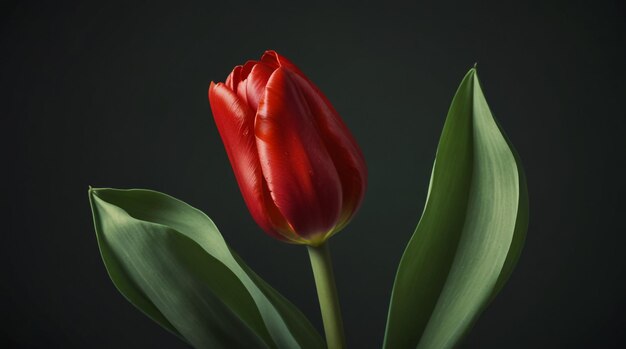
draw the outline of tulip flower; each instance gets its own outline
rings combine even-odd
[[[311,81],[291,62],[274,51],[266,51],[260,61],[249,61],[234,68],[224,83],[211,83],[208,92],[212,112],[245,202],[253,218],[266,233],[282,241],[313,246],[320,246],[331,236],[339,231],[350,221],[362,202],[366,185],[367,172],[363,156],[353,137],[329,101]]]

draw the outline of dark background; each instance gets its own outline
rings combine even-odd
[[[487,100],[521,156],[529,181],[531,219],[525,250],[511,280],[462,344],[466,348],[614,348],[626,346],[626,268],[624,212],[626,13],[623,1],[497,2],[359,2],[347,5],[317,3],[239,2],[156,3],[139,1],[116,4],[106,2],[41,4],[4,2],[1,9],[0,50],[2,137],[5,210],[9,214],[1,231],[2,341],[18,348],[181,348],[185,346],[126,302],[109,280],[98,252],[87,197],[87,187],[151,188],[173,195],[208,213],[228,241],[256,271],[300,307],[318,328],[322,328],[306,249],[277,242],[260,232],[247,212],[211,116],[206,94],[209,81],[222,81],[235,65],[258,57],[270,47],[292,59],[329,97],[361,144],[371,172],[365,204],[351,225],[331,241],[350,348],[380,348],[395,268],[421,213],[438,139],[450,101],[463,75],[477,61]]]

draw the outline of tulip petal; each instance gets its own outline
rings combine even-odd
[[[254,66],[258,63],[255,61],[248,60],[242,67],[239,72],[239,79],[240,79],[239,83],[235,85],[233,91],[235,91],[239,98],[243,100],[248,105],[247,87],[248,83],[248,77]]]
[[[274,68],[282,67],[294,73],[294,80],[299,86],[308,104],[319,130],[321,137],[331,156],[341,179],[343,194],[343,200],[342,215],[334,232],[341,230],[350,220],[361,204],[365,191],[367,179],[367,170],[363,155],[355,140],[335,109],[324,95],[295,64],[283,56],[272,50],[267,50],[260,61]]]
[[[238,183],[245,201],[251,214],[255,220],[269,235],[282,240],[287,239],[274,229],[269,217],[266,213],[265,196],[263,190],[263,177],[256,149],[256,143],[254,135],[254,112],[232,91],[222,83],[215,84],[211,83],[209,90],[209,98],[212,111],[217,127],[222,139]]]
[[[238,98],[242,100],[245,104],[248,104],[247,95],[247,79],[243,79],[237,86],[237,88],[235,91]]]
[[[342,215],[334,232],[341,230],[349,221],[358,209],[364,196],[367,179],[367,169],[363,155],[351,133],[334,108],[320,90],[305,77],[294,74],[293,79],[298,85],[309,106],[322,139],[336,167],[342,183],[343,199]]]
[[[280,62],[278,54],[274,51],[272,50],[268,50],[266,51],[265,51],[260,61],[268,65],[274,69],[276,69],[280,66]]]
[[[241,80],[243,80],[247,79],[248,76],[254,67],[258,62],[257,61],[249,60],[243,65],[241,72]]]
[[[241,65],[237,65],[233,70],[228,76],[225,82],[225,85],[233,91],[236,91],[237,86],[241,80],[240,76],[242,67]]]
[[[297,233],[314,244],[323,242],[323,237],[336,225],[341,207],[342,195],[341,183],[336,168],[317,130],[306,101],[293,79],[294,74],[279,66],[269,79],[264,96],[260,102],[256,117],[255,130],[258,152],[262,170],[272,197],[279,210]]]
[[[265,87],[274,69],[267,65],[263,63],[257,63],[252,69],[247,78],[246,88],[246,92],[248,104],[253,110],[256,110],[265,90]]]
[[[282,67],[303,77],[306,78],[306,77],[297,66],[290,61],[286,58],[276,52],[277,51],[269,50],[264,53],[260,61],[268,65],[274,69],[277,69],[278,67]]]

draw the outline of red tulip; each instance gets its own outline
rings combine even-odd
[[[271,236],[292,243],[318,246],[348,223],[361,204],[366,186],[367,171],[363,156],[353,137],[331,104],[312,82],[291,62],[273,51],[266,51],[260,61],[250,61],[235,67],[224,83],[210,83],[208,94],[212,112],[244,199],[255,221]]]

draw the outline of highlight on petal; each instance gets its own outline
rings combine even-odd
[[[247,78],[246,91],[248,105],[254,110],[258,109],[258,104],[264,93],[266,85],[274,69],[264,63],[257,63],[252,69]]]
[[[246,204],[256,222],[270,235],[281,240],[286,240],[284,236],[275,230],[267,215],[263,187],[263,177],[256,148],[256,140],[254,134],[254,112],[232,91],[222,83],[215,84],[211,83],[208,94],[213,115],[218,129]]]
[[[321,243],[328,232],[332,230],[339,218],[342,201],[342,188],[339,175],[323,141],[317,131],[314,120],[305,98],[294,80],[294,74],[280,66],[271,76],[267,84],[265,93],[259,104],[255,125],[255,132],[261,167],[273,200],[281,213],[299,235],[315,243]]]
[[[238,83],[237,88],[234,92],[237,94],[238,98],[242,100],[245,104],[248,104],[247,97],[247,79],[242,80]]]
[[[239,71],[239,77],[240,81],[235,87],[235,89],[233,89],[239,97],[241,99],[246,103],[248,103],[247,89],[248,79],[249,74],[257,63],[258,62],[249,60],[243,65]]]

